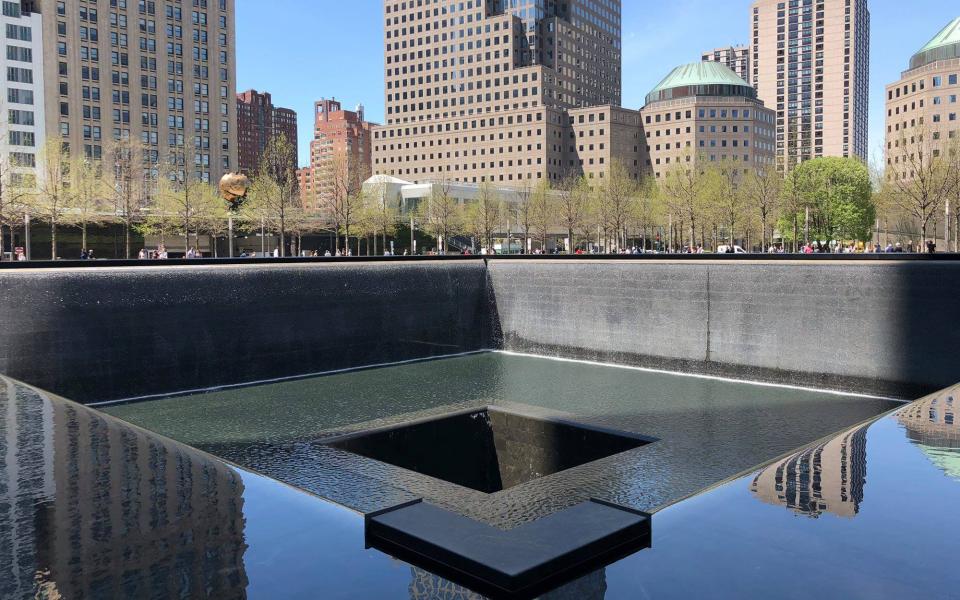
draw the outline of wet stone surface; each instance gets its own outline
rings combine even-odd
[[[506,530],[593,498],[649,512],[786,453],[899,406],[891,401],[503,354],[493,353],[105,408],[106,412],[365,513],[380,510],[417,498]],[[493,405],[545,418],[559,418],[658,439],[652,443],[489,494],[324,444],[335,437]]]

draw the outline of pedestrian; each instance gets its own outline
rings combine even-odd
[[[147,253],[146,249],[143,248],[139,251],[138,255],[138,259],[141,260],[145,260],[147,257]]]
[[[932,254],[936,253],[936,242],[933,240],[929,240],[926,245],[927,247],[927,252],[928,254]]]

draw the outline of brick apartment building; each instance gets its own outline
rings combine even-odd
[[[304,206],[309,209],[320,209],[325,194],[331,194],[334,177],[333,170],[337,170],[336,177],[358,186],[372,174],[372,130],[376,125],[366,121],[363,106],[358,106],[355,111],[344,110],[340,102],[334,99],[322,99],[314,104],[314,138],[310,145],[310,165],[298,171],[301,195]]]
[[[296,169],[297,143],[297,114],[293,110],[274,106],[271,93],[260,93],[255,90],[249,90],[237,95],[238,140],[239,166],[240,171],[247,174],[254,174],[259,167],[261,156],[269,141],[276,135],[283,134],[292,145],[294,161],[292,168]]]

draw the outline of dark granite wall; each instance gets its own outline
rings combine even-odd
[[[960,262],[800,263],[714,262],[494,261],[488,265],[503,348],[515,351],[618,362],[643,366],[913,397],[960,381],[960,363],[955,356],[960,344],[960,328],[955,325],[960,307]]]
[[[484,264],[480,261],[449,263],[377,263],[271,266],[210,266],[167,268],[127,268],[0,271],[0,373],[85,403],[188,390],[490,348],[490,337]]]
[[[960,346],[960,328],[954,325],[960,303],[960,262],[844,262],[511,260],[458,261],[213,265],[171,267],[30,269],[0,270],[0,372],[78,401],[93,402],[175,392],[493,348],[911,397],[956,383],[960,378],[955,352]]]

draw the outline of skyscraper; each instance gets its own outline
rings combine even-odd
[[[870,43],[870,14],[865,0],[754,0],[751,12],[753,83],[765,104],[777,112],[777,147],[779,164],[788,169],[802,161],[821,156],[858,157],[865,161],[868,154],[868,130]]]
[[[3,50],[0,54],[0,72],[5,79],[4,91],[0,97],[0,113],[3,117],[0,121],[0,175],[5,179],[0,183],[17,187],[31,187],[36,177],[37,155],[45,137],[43,67],[44,45],[40,13],[32,11],[32,3],[16,1],[3,0],[0,16],[0,25],[5,33]]]
[[[271,94],[249,90],[237,95],[237,102],[239,170],[244,173],[253,174],[259,168],[261,156],[269,141],[278,134],[283,134],[292,146],[294,161],[297,155],[297,115],[294,110],[273,106]],[[291,168],[296,169],[297,165],[295,161]]]
[[[579,158],[568,153],[570,109],[621,103],[621,28],[619,0],[573,0],[562,2],[535,0],[434,0],[414,3],[389,0],[384,4],[386,125],[375,129],[373,171],[417,182],[446,179],[474,183],[488,181],[512,185],[542,179],[558,181],[571,172],[580,172]]]
[[[70,149],[95,159],[104,157],[111,140],[132,139],[145,145],[144,168],[154,168],[159,162],[171,162],[180,174],[190,173],[205,181],[215,181],[222,173],[237,169],[236,102],[234,0],[195,0],[192,4],[176,0],[111,1],[77,0],[46,0],[42,3],[43,77],[47,135],[59,137]]]
[[[715,62],[723,64],[731,69],[742,79],[748,83],[751,81],[751,48],[745,45],[743,46],[731,46],[722,48],[718,48],[702,53],[701,60],[704,62]]]

